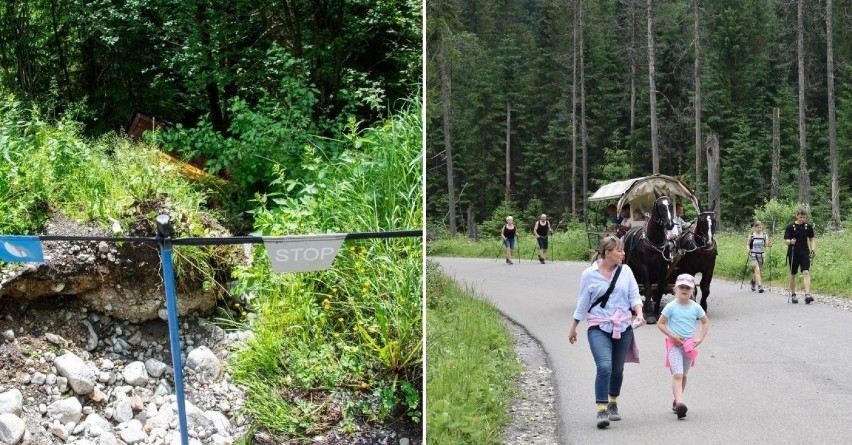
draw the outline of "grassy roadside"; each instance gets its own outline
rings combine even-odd
[[[816,293],[833,295],[852,298],[852,276],[848,272],[848,263],[842,260],[852,249],[852,234],[847,232],[816,234],[817,255],[812,263],[811,271],[812,279],[812,290]],[[745,277],[748,281],[746,259],[747,254],[745,246],[750,232],[723,232],[716,236],[719,253],[716,264],[714,276],[739,281]],[[452,239],[438,239],[427,244],[427,254],[433,256],[449,256],[487,258],[495,258],[498,254],[503,255],[498,238],[476,241],[463,237],[457,237]],[[577,229],[553,235],[550,242],[555,260],[588,261],[588,241],[584,231]],[[779,227],[775,234],[770,234],[770,239],[774,244],[768,252],[762,275],[764,282],[768,284],[771,277],[773,287],[786,287],[789,274],[785,261],[786,247],[783,243],[783,227]],[[521,248],[522,260],[529,260],[534,253],[535,243],[531,236],[521,237]],[[801,274],[798,275],[799,287],[801,289]],[[552,256],[549,250],[548,259]]]
[[[521,369],[513,349],[512,338],[500,315],[493,307],[462,289],[442,273],[436,263],[427,261],[426,276],[427,313],[426,322],[427,341],[426,362],[426,408],[427,444],[498,444],[508,419],[507,410],[515,388],[514,381]]]
[[[256,247],[254,264],[238,270],[239,292],[250,297],[258,317],[248,323],[255,336],[235,353],[230,369],[234,380],[250,388],[244,409],[255,419],[258,428],[275,435],[275,443],[306,443],[330,430],[356,435],[364,424],[405,424],[417,430],[422,420],[422,238],[406,238],[347,241],[328,270],[308,273],[280,274],[272,272],[264,248]],[[391,117],[386,122],[338,141],[347,149],[338,157],[329,157],[321,151],[306,146],[304,169],[311,173],[292,179],[284,166],[269,192],[256,198],[255,230],[265,235],[372,232],[422,228],[421,129],[419,104],[414,103],[408,111]]]

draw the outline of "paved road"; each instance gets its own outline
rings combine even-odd
[[[568,327],[575,307],[579,278],[587,263],[571,262],[540,263],[528,261],[513,265],[482,259],[436,258],[446,273],[457,281],[471,285],[477,294],[491,301],[501,312],[525,328],[543,345],[554,373],[557,398],[559,444],[613,443],[780,444],[852,443],[852,313],[820,304],[790,305],[780,293],[753,294],[747,285],[715,280],[708,304],[711,327],[695,368],[691,369],[685,399],[690,411],[682,422],[671,411],[671,378],[664,366],[664,339],[655,325],[645,325],[636,331],[642,364],[627,364],[619,407],[624,420],[614,423],[605,431],[596,430],[594,419],[594,365],[585,335],[586,323],[580,323],[579,341],[571,346],[567,340]]]

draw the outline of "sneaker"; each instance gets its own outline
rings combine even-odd
[[[510,260],[508,259],[507,258],[507,263],[511,265],[512,264],[514,263]]]
[[[507,258],[506,257],[505,261],[507,264],[511,264],[511,261]]]
[[[612,421],[620,421],[621,417],[618,411],[617,403],[608,403],[606,411],[608,416],[608,419]]]
[[[751,280],[751,290],[752,292],[756,291],[756,284],[754,280]]]
[[[610,425],[610,421],[608,415],[606,411],[599,411],[597,414],[596,418],[597,424],[597,428],[598,428],[602,429],[607,427]]]
[[[539,256],[539,259],[541,264],[545,264],[545,259],[543,257]]]
[[[798,303],[798,300],[795,293],[792,293],[790,299],[791,303],[796,304]]]
[[[758,287],[758,293],[764,293],[764,290],[762,286],[763,285],[759,286]]]
[[[672,411],[675,412],[676,412],[676,403],[673,399],[672,406]]]
[[[686,405],[682,403],[678,404],[676,404],[675,409],[678,419],[683,419],[686,415],[687,410],[688,410]]]
[[[808,304],[809,304],[814,301],[814,298],[809,294],[805,294],[805,303]]]

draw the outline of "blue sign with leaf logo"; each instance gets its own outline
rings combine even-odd
[[[44,258],[41,241],[38,236],[0,236],[0,260],[8,262],[31,262],[44,263]]]

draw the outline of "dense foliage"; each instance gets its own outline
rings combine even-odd
[[[374,0],[340,1],[277,0],[269,1],[179,0],[25,0],[5,3],[0,12],[0,84],[24,98],[52,105],[51,112],[73,114],[94,133],[126,127],[135,108],[177,123],[194,124],[198,117],[206,114],[216,130],[224,131],[232,120],[233,102],[239,99],[253,105],[268,92],[278,93],[282,79],[297,65],[305,74],[297,79],[304,87],[313,89],[316,97],[308,112],[320,122],[345,114],[357,115],[358,120],[375,121],[389,107],[398,107],[397,99],[409,97],[420,71],[420,3],[408,0],[392,2]]]
[[[331,426],[354,431],[361,420],[388,421],[406,417],[417,422],[421,419],[422,341],[422,241],[421,237],[347,242],[328,271],[287,275],[271,273],[266,253],[259,247],[254,264],[238,273],[241,291],[252,296],[259,315],[250,327],[256,336],[239,353],[232,369],[235,379],[251,388],[245,407],[264,428],[289,438],[310,437]],[[255,214],[256,228],[265,235],[386,231],[422,228],[422,165],[421,108],[417,105],[362,133],[351,133],[341,142],[341,155],[330,157],[322,151],[307,149],[303,178],[293,179],[283,169],[269,193],[257,196]],[[289,190],[300,190],[294,197]]]
[[[269,166],[279,162],[288,166],[290,176],[300,178],[303,149],[307,144],[332,152],[338,145],[325,141],[353,128],[378,122],[402,106],[421,82],[421,3],[413,0],[388,2],[380,0],[334,1],[281,0],[265,1],[183,0],[25,0],[5,3],[0,12],[0,90],[11,91],[22,101],[35,104],[49,119],[66,118],[82,123],[81,132],[91,136],[128,128],[136,110],[177,127],[152,138],[161,148],[197,162],[210,172],[232,179],[240,193],[227,203],[236,212],[242,211],[245,199],[268,185],[276,176]]]
[[[571,208],[573,55],[575,2],[547,0],[493,2],[481,1],[438,0],[427,3],[427,213],[434,224],[447,225],[448,191],[442,103],[440,63],[443,57],[451,63],[451,129],[458,221],[471,209],[478,223],[488,219],[504,199],[507,103],[511,104],[511,179],[513,200],[523,209],[533,197],[542,200],[541,210],[558,218],[563,214],[582,214],[580,111],[577,107],[576,208]],[[796,2],[782,1],[716,0],[699,2],[703,135],[718,133],[721,149],[722,216],[726,223],[743,223],[770,197],[772,107],[780,107],[780,200],[797,199],[799,158],[797,113]],[[589,187],[590,194],[603,182],[651,174],[648,61],[645,1],[583,1],[584,66]],[[696,186],[693,94],[694,30],[692,1],[653,0],[661,171]],[[830,173],[827,122],[825,2],[804,2],[805,40],[807,162],[813,186],[811,205],[817,225],[829,220]],[[852,148],[852,34],[843,31],[852,25],[849,0],[835,0],[833,30],[840,172],[849,171]],[[841,209],[847,216],[852,206],[852,176],[840,174]],[[637,99],[634,129],[630,121],[631,56],[636,58]],[[701,172],[700,200],[707,205],[706,159]]]

